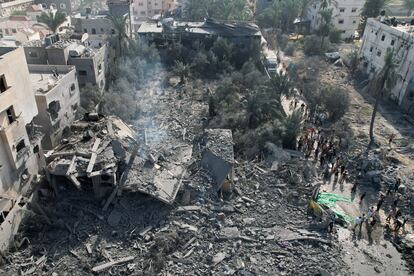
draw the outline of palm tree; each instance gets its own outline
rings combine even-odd
[[[60,25],[64,23],[66,20],[66,16],[62,13],[58,11],[56,12],[52,12],[48,11],[50,12],[42,12],[42,13],[38,19],[38,23],[37,23],[32,26],[41,26],[46,28],[52,33],[56,33]]]
[[[271,86],[279,97],[279,100],[282,95],[288,96],[288,97],[292,95],[293,91],[293,85],[289,78],[287,73],[277,73],[273,75],[272,76],[270,82]]]
[[[190,75],[190,66],[181,61],[175,61],[175,65],[173,69],[174,73],[180,76],[180,84],[184,84],[185,83],[185,79]]]
[[[124,45],[126,49],[127,39],[128,41],[127,29],[126,25],[127,21],[127,17],[123,16],[109,15],[108,17],[111,21],[114,29],[117,42],[118,56],[118,57],[122,57],[124,54]]]
[[[331,9],[323,9],[319,11],[322,21],[322,24],[319,30],[322,37],[321,42],[321,49],[323,49],[324,42],[326,37],[328,37],[331,31],[332,27],[332,18],[333,10]]]
[[[302,129],[302,114],[300,110],[295,110],[292,114],[288,116],[282,121],[284,127],[284,132],[282,136],[282,143],[284,148],[292,149],[296,149],[296,144],[297,138],[299,135]]]
[[[413,13],[414,9],[414,0],[404,0],[403,3],[404,7],[406,8],[408,13],[407,16],[409,16]]]
[[[397,62],[394,57],[394,50],[389,48],[388,47],[386,54],[384,58],[385,63],[382,69],[374,78],[370,86],[370,91],[374,94],[375,98],[375,102],[371,118],[369,134],[370,138],[370,142],[369,146],[374,145],[374,134],[373,132],[374,128],[374,124],[380,100],[395,86],[396,82],[396,72],[395,70],[397,66]]]

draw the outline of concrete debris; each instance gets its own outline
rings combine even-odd
[[[233,166],[234,160],[233,141],[232,134],[231,130],[225,129],[207,129],[204,136],[201,144],[203,149],[202,157],[201,161],[201,165],[210,172],[215,182],[215,189],[218,191],[222,190],[224,184],[226,179],[229,179],[232,183],[234,177]]]
[[[117,260],[111,261],[107,263],[93,267],[92,270],[94,272],[98,272],[109,269],[110,268],[113,266],[121,264],[135,260],[133,256],[129,256],[127,257],[121,258]]]

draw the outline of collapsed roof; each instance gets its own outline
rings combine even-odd
[[[192,148],[188,146],[180,146],[173,153],[167,157],[156,152],[151,152],[147,145],[138,143],[136,139],[137,134],[119,118],[112,116],[106,117],[96,114],[86,114],[84,119],[73,123],[71,130],[73,134],[59,146],[47,154],[47,169],[50,176],[49,180],[56,189],[56,182],[54,177],[64,177],[74,184],[78,189],[82,189],[84,185],[92,184],[96,197],[101,198],[120,189],[127,191],[144,193],[168,204],[173,203],[180,187],[182,178],[185,172],[185,166],[192,156]]]

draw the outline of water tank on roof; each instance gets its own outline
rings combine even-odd
[[[72,57],[76,57],[80,56],[85,53],[86,48],[82,45],[77,45],[77,46],[69,51],[69,55]]]

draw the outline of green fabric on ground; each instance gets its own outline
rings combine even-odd
[[[352,202],[351,198],[341,195],[330,193],[319,193],[317,200],[318,203],[321,204],[325,205],[330,208],[331,207],[335,206],[338,201],[340,201],[350,203]]]
[[[317,200],[317,203],[327,206],[330,209],[339,217],[348,222],[352,222],[352,217],[348,215],[344,212],[342,210],[338,210],[336,203],[339,201],[348,203],[352,203],[352,202],[351,198],[341,195],[330,193],[325,193],[327,192],[323,193],[319,193]]]

